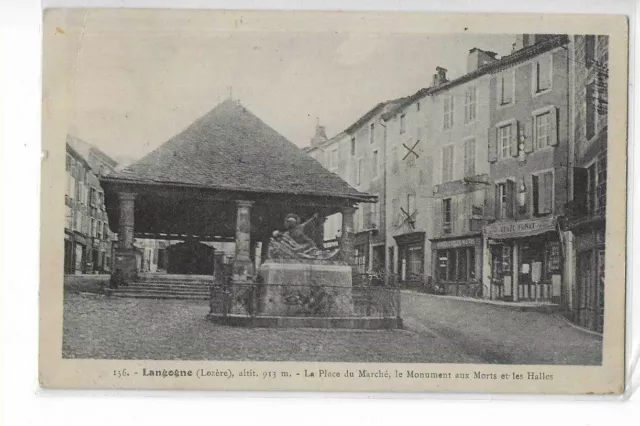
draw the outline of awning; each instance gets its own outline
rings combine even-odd
[[[483,235],[487,238],[500,240],[527,237],[556,231],[556,218],[552,216],[544,218],[516,221],[500,221],[483,227]]]

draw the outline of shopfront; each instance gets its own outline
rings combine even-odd
[[[398,236],[394,236],[398,249],[397,266],[398,275],[401,282],[418,281],[424,280],[424,265],[425,243],[425,232],[415,232],[413,233],[403,234]]]
[[[604,311],[604,284],[605,262],[605,236],[604,223],[602,227],[581,231],[575,231],[576,270],[577,280],[575,299],[575,308],[574,321],[581,326],[599,332],[603,331]]]
[[[539,301],[560,303],[562,292],[562,282],[563,260],[561,244],[556,227],[556,222],[554,216],[545,218],[519,221],[500,221],[484,227],[484,233],[490,254],[490,272],[489,276],[490,286],[490,298],[496,300],[521,301]]]
[[[482,293],[481,284],[482,240],[480,236],[442,240],[431,240],[432,254],[432,265],[434,265],[434,277],[436,282],[445,294],[458,296],[473,297]]]

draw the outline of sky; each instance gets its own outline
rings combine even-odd
[[[449,80],[465,74],[468,50],[475,47],[508,55],[515,36],[501,35],[392,33],[351,33],[347,31],[305,32],[272,31],[266,32],[219,30],[207,25],[190,25],[152,16],[136,20],[123,31],[120,17],[112,14],[100,15],[87,14],[83,18],[72,76],[72,97],[70,133],[96,146],[117,160],[140,158],[166,141],[231,95],[266,123],[298,146],[307,146],[314,133],[316,120],[326,127],[329,138],[341,132],[379,102],[409,95],[430,84],[437,65],[447,68]]]

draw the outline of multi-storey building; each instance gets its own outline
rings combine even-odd
[[[428,223],[430,223],[428,204],[430,199],[423,188],[431,186],[431,140],[427,138],[428,125],[429,104],[423,93],[419,92],[405,99],[383,115],[383,124],[386,130],[387,138],[385,158],[386,162],[385,208],[386,224],[384,231],[387,247],[386,270],[397,275],[400,281],[404,283],[422,279],[423,274],[430,270],[428,251],[425,247]]]
[[[573,287],[570,293],[574,321],[585,327],[601,332],[603,328],[604,298],[604,276],[607,170],[607,140],[608,116],[607,112],[608,66],[608,36],[579,35],[572,38],[573,56],[571,63],[573,70],[571,93],[573,101],[573,126],[574,142],[572,156],[574,160],[571,200],[567,214],[567,226],[574,238],[566,244],[574,251],[568,259],[570,266],[566,271],[576,274],[572,277]]]
[[[484,226],[485,248],[485,267],[484,282],[491,298],[517,301],[524,300],[544,300],[565,303],[568,297],[563,281],[564,232],[560,227],[568,195],[569,151],[572,139],[570,128],[569,82],[571,61],[568,36],[530,35],[518,35],[513,53],[504,57],[491,68],[489,148],[490,175],[494,185],[494,223]]]
[[[112,253],[112,242],[114,236],[109,229],[104,200],[104,194],[96,174],[107,170],[102,168],[106,164],[110,165],[115,163],[99,160],[100,156],[93,156],[94,167],[73,147],[78,145],[77,139],[70,137],[66,147],[66,166],[65,215],[64,270],[66,274],[99,273],[107,273],[111,271]]]

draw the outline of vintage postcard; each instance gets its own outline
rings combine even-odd
[[[626,186],[628,25],[626,16],[166,10],[51,9],[44,13],[42,217],[40,307],[40,384],[48,388],[85,388],[621,394],[625,385]]]

